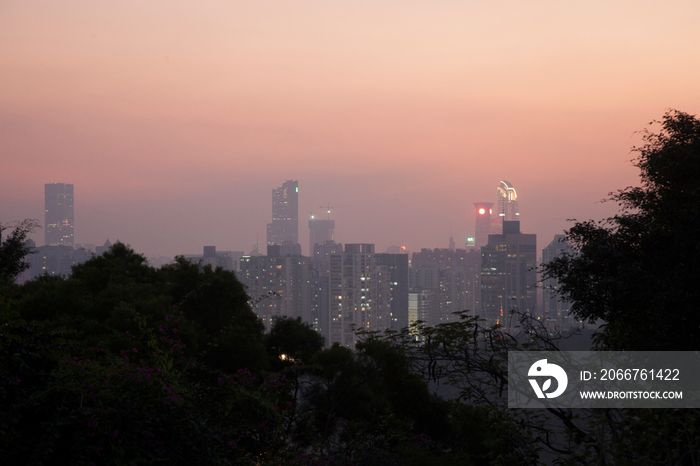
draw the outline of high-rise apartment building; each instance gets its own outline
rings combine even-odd
[[[52,183],[50,184],[45,184],[45,244],[48,246],[67,246],[74,247],[74,184]]]
[[[481,291],[481,254],[480,250],[472,247],[467,251],[467,301],[466,310],[471,311],[471,315],[477,315],[480,308]]]
[[[475,245],[478,249],[488,243],[488,236],[491,232],[491,220],[493,212],[493,203],[485,202],[474,203],[475,211]]]
[[[253,309],[269,330],[274,318],[284,316],[295,318],[301,317],[304,322],[309,322],[308,285],[308,258],[300,256],[290,256],[270,255],[266,256],[243,256],[240,260],[240,272],[236,275],[246,287],[247,292],[254,304]]]
[[[421,321],[429,325],[431,311],[434,305],[433,289],[417,289],[410,292],[408,296],[408,318],[409,326],[417,321]]]
[[[463,249],[425,249],[413,254],[409,274],[409,286],[411,292],[417,292],[421,290],[429,290],[432,301],[421,319],[426,321],[430,325],[436,325],[453,321],[458,319],[453,313],[467,310],[474,311],[473,304],[475,300],[471,295],[476,285],[474,274],[472,270],[480,258],[476,252],[471,253]]]
[[[508,181],[502,180],[497,188],[498,198],[498,216],[501,221],[519,221],[520,214],[517,199],[517,194],[515,188]]]
[[[351,347],[355,346],[357,330],[383,330],[390,327],[390,302],[391,296],[389,271],[386,266],[377,265],[373,244],[346,244],[344,253],[330,255],[330,293],[329,344],[337,343]]]
[[[390,302],[390,328],[398,331],[409,325],[408,310],[409,279],[408,254],[396,254],[383,253],[375,255],[377,265],[386,267],[389,274]]]
[[[536,234],[520,234],[520,224],[516,221],[504,221],[503,226],[503,234],[489,236],[488,244],[481,248],[481,291],[480,316],[486,319],[490,325],[499,324],[505,327],[511,327],[510,311],[516,309],[524,313],[534,314],[536,310],[537,298],[535,285],[537,281],[536,268]]]
[[[328,345],[330,341],[330,268],[331,256],[335,254],[342,254],[344,250],[343,245],[330,240],[314,246],[313,254],[310,259],[308,278],[309,286],[309,322],[324,338]]]
[[[284,242],[289,242],[295,244],[299,244],[298,231],[298,181],[288,180],[279,188],[272,190],[272,223],[267,224],[267,245],[280,245]]]

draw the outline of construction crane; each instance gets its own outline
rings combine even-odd
[[[327,210],[328,220],[330,220],[331,207],[332,208],[339,208],[350,207],[345,205],[340,206],[330,205],[330,203],[326,206],[319,206],[319,208],[323,208]]]

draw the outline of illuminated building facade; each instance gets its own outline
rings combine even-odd
[[[520,219],[519,209],[517,199],[517,194],[515,188],[506,180],[500,182],[497,188],[498,196],[498,217],[503,221],[519,221]]]
[[[253,310],[269,330],[275,317],[287,316],[293,318],[301,317],[304,322],[309,322],[308,308],[308,258],[300,256],[289,256],[269,255],[267,256],[244,256],[240,258],[240,271],[236,275],[246,287],[246,291],[253,301]]]
[[[330,307],[328,344],[338,343],[344,346],[354,347],[357,337],[354,331],[362,329],[372,331],[390,328],[391,302],[390,274],[386,266],[378,266],[374,251],[374,244],[346,244],[344,252],[340,254],[330,254]]]
[[[50,184],[45,184],[45,244],[48,246],[67,246],[74,247],[74,184],[52,183]]]
[[[299,244],[298,237],[298,181],[288,180],[279,188],[272,190],[272,223],[267,224],[267,245],[282,245],[283,242],[289,242],[295,244]]]
[[[328,346],[330,339],[330,266],[332,254],[343,254],[343,245],[332,241],[326,241],[321,244],[314,245],[313,255],[310,259],[310,265],[308,277],[309,285],[309,322],[324,338]]]
[[[429,322],[432,309],[434,305],[433,289],[417,289],[410,292],[408,296],[408,319],[409,325],[414,324],[416,321]]]
[[[390,328],[398,331],[409,325],[408,310],[409,278],[409,267],[408,254],[399,254],[381,253],[375,255],[377,265],[386,267],[389,275],[390,301]]]

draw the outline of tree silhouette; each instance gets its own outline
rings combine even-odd
[[[578,252],[561,256],[543,267],[544,276],[559,279],[561,293],[572,301],[572,313],[589,321],[604,320],[603,330],[596,340],[601,348],[621,350],[696,350],[700,339],[700,314],[697,310],[700,294],[700,213],[700,121],[695,117],[672,109],[660,120],[660,132],[643,131],[645,145],[632,149],[639,154],[634,163],[641,171],[641,186],[628,188],[610,194],[609,200],[618,203],[621,209],[618,215],[603,221],[577,222],[567,233],[567,240]]]
[[[11,228],[7,226],[0,225],[0,277],[4,276],[10,279],[14,278],[30,267],[30,263],[25,258],[32,253],[32,249],[27,240],[28,235],[40,226],[37,220],[27,219],[15,226],[6,238],[2,238],[4,231]]]

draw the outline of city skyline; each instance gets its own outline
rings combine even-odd
[[[543,245],[572,225],[567,219],[600,219],[617,214],[616,204],[600,202],[607,194],[640,183],[630,148],[642,144],[640,132],[671,107],[692,114],[700,114],[700,58],[697,1],[670,1],[661,8],[652,1],[591,2],[573,6],[547,2],[369,2],[271,5],[246,1],[198,4],[169,2],[103,4],[74,0],[59,5],[46,1],[4,4],[0,9],[0,147],[4,178],[0,188],[0,221],[4,224],[27,218],[44,219],[42,185],[56,181],[73,184],[80,194],[75,205],[75,243],[101,244],[119,239],[149,257],[198,253],[205,244],[224,251],[249,251],[258,243],[262,253],[271,216],[270,191],[287,179],[299,180],[299,221],[306,227],[305,213],[326,204],[349,206],[331,213],[338,243],[375,243],[377,251],[403,245],[410,251],[447,246],[451,235],[459,248],[475,232],[473,202],[496,202],[494,186],[507,179],[517,190],[522,232],[537,235]],[[302,227],[298,241],[306,250],[308,230]],[[31,236],[39,244],[43,243],[44,230]]]
[[[45,216],[43,226],[46,245],[67,245],[77,248],[87,244],[94,248],[94,243],[77,243],[73,242],[74,232],[72,219],[74,215],[73,196],[74,185],[63,183],[45,183],[44,188]],[[297,180],[287,180],[278,188],[272,189],[273,222],[267,224],[267,245],[280,245],[285,242],[290,245],[298,238],[298,219],[303,217],[298,214],[298,197],[299,189]],[[494,210],[495,203],[485,202],[473,203],[477,218],[474,223],[474,230],[468,233],[467,237],[477,237],[476,248],[487,243],[489,234],[499,234],[502,222],[499,212]],[[308,210],[309,218],[308,225],[309,251],[303,251],[304,256],[312,256],[313,244],[321,244],[325,241],[334,239],[335,220],[318,218]],[[501,181],[498,187],[497,201],[501,210],[502,192],[501,186],[505,183],[514,190],[508,182]],[[460,249],[471,248],[466,240],[454,246]],[[58,232],[62,224],[69,231],[60,237]],[[433,248],[451,248],[449,242],[447,246],[429,246]],[[486,214],[486,221],[479,222],[478,218]],[[329,218],[333,206],[329,205],[327,213]],[[480,234],[484,244],[477,244]],[[408,249],[408,252],[418,252],[422,247],[413,251]],[[48,241],[49,237],[55,237],[54,241]],[[264,253],[266,249],[260,248],[259,252]],[[514,213],[518,208],[515,201]],[[246,253],[254,251],[255,247]]]
[[[266,254],[266,245],[270,245],[269,238],[271,227],[275,236],[295,235],[284,230],[283,224],[295,227],[298,233],[298,221],[285,217],[285,220],[274,214],[276,208],[278,213],[283,212],[287,215],[295,209],[298,211],[298,204],[299,182],[295,180],[286,180],[281,187],[272,189],[273,195],[272,207],[273,213],[273,222],[267,224],[267,241],[260,238],[260,234],[255,235],[257,242],[246,248],[238,248],[246,253],[257,251],[261,254]],[[499,185],[498,193],[495,197],[496,203],[490,202],[476,202],[471,205],[469,215],[474,219],[472,223],[473,228],[465,233],[463,238],[459,237],[455,247],[468,250],[474,246],[479,247],[485,245],[488,241],[488,234],[500,234],[501,223],[497,205],[501,200],[501,181]],[[69,209],[71,218],[75,216],[73,205],[73,184],[61,183],[45,183],[44,208],[45,216],[40,228],[34,231],[30,236],[34,238],[45,237],[50,230],[56,230],[49,224],[48,215],[48,203],[49,196],[48,192],[49,186],[63,186],[70,187],[71,204]],[[177,255],[192,255],[192,252],[202,248],[202,244],[193,245],[186,251],[180,251],[169,254],[154,254],[147,251],[136,251],[148,257],[173,257]],[[442,240],[439,244],[418,244],[415,249],[401,245],[408,252],[417,252],[425,248],[449,248],[452,232],[450,231],[450,237]],[[310,229],[304,229],[306,237],[296,234],[299,244],[305,240],[308,245],[313,233]],[[291,207],[287,205],[285,193],[291,189],[294,193],[294,200]],[[321,221],[333,225],[325,234],[334,235],[335,220],[329,219]],[[388,242],[385,248],[383,244],[377,248],[377,252],[383,252],[389,248],[396,247],[395,243]],[[305,211],[309,218],[309,227],[314,222],[321,222],[313,217],[317,215],[311,215],[311,211]],[[73,241],[72,248],[74,244],[81,244],[74,240],[73,224],[70,224],[70,237]],[[468,245],[467,237],[476,238],[476,243],[472,246]],[[366,235],[369,244],[378,244],[370,236]],[[36,244],[59,245],[55,242],[51,243],[45,240],[43,244],[39,240]],[[118,238],[116,240],[134,247],[129,241]],[[485,214],[488,218],[484,221],[479,222],[478,218]],[[100,239],[92,239],[92,243],[87,244],[103,243]],[[302,255],[311,256],[312,254],[302,249]],[[553,234],[552,238],[562,235],[563,231]],[[303,221],[305,216],[301,213],[297,218]],[[117,236],[108,234],[106,241],[111,237]],[[339,211],[333,209],[334,217]],[[291,245],[292,240],[285,240]],[[517,201],[514,208],[518,209]],[[479,237],[483,239],[479,244]],[[272,229],[273,224],[278,226]],[[345,241],[352,244],[354,241]],[[329,218],[331,210],[328,211]]]

